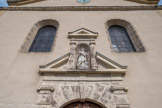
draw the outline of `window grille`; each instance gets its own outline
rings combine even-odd
[[[136,51],[132,43],[131,39],[130,39],[128,34],[125,28],[120,26],[114,25],[112,26],[110,26],[108,30],[109,30],[109,32],[111,40],[112,45],[114,52],[136,52]]]
[[[50,52],[52,47],[53,41],[55,37],[56,33],[56,28],[52,26],[45,26],[39,29],[35,38],[29,50],[29,52]]]

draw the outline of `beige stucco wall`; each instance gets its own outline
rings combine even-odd
[[[69,43],[70,41],[67,37],[68,33],[83,27],[98,33],[100,34],[96,40],[96,50],[102,54],[123,65],[128,66],[128,71],[125,78],[124,82],[129,88],[128,96],[131,104],[131,108],[162,108],[162,79],[161,65],[162,59],[162,51],[161,44],[162,38],[161,34],[162,28],[162,16],[155,11],[106,11],[102,12],[98,11],[89,12],[91,11],[77,12],[67,11],[55,12],[43,12],[29,11],[31,12],[23,11],[9,11],[4,13],[0,18],[0,82],[0,104],[0,108],[4,108],[3,103],[6,103],[5,107],[11,107],[6,105],[6,104],[11,103],[31,103],[35,104],[38,95],[36,91],[39,84],[39,80],[40,78],[38,74],[39,66],[46,64],[70,51],[70,47]],[[147,52],[141,53],[117,53],[113,52],[111,48],[111,44],[107,30],[106,22],[111,19],[123,19],[131,23],[136,30]],[[22,53],[20,50],[28,34],[35,23],[45,19],[53,19],[58,21],[60,25],[59,26],[52,51],[48,53]],[[88,5],[108,5],[111,1],[112,5],[119,5],[124,4],[129,5],[136,5],[136,3],[126,2],[117,3],[118,0],[103,1],[107,3],[91,0],[92,3]],[[51,4],[53,0],[48,0],[49,2],[45,4],[46,5],[64,5],[64,3],[67,5],[71,5],[75,4],[78,5],[75,0],[68,1],[64,0],[61,1],[57,0],[55,4]],[[38,5],[40,6],[44,5],[42,1]],[[30,4],[32,5],[27,6],[34,6],[34,4]]]

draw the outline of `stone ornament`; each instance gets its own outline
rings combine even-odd
[[[91,69],[93,70],[97,70],[98,68],[97,62],[96,61],[94,47],[94,43],[91,43],[90,45],[90,49],[91,63]]]
[[[72,43],[71,46],[70,54],[69,59],[69,68],[71,69],[75,69],[75,57],[76,49],[75,51],[76,47],[75,43]]]
[[[79,54],[77,62],[77,69],[86,70],[84,69],[89,69],[89,64],[87,54],[85,51],[85,48],[82,47],[79,52]]]
[[[54,101],[53,100],[53,94],[54,90],[53,86],[49,85],[40,85],[37,90],[37,91],[39,94],[37,102],[38,105],[53,105]]]
[[[97,70],[98,68],[95,56],[94,45],[94,43],[91,43],[88,45],[84,43],[79,44],[77,45],[73,43],[71,43],[71,47],[69,59],[68,64],[69,62],[69,69],[78,70]]]
[[[70,69],[79,70],[97,70],[98,67],[97,64],[95,56],[95,52],[94,48],[95,42],[95,38],[97,38],[98,34],[97,32],[94,32],[90,30],[84,28],[80,28],[80,29],[68,33],[68,37],[72,40],[69,41],[71,41],[70,43],[71,47],[69,61],[68,61]],[[86,2],[86,0],[82,0],[84,1],[80,1],[82,2]]]
[[[119,86],[111,86],[110,89],[111,92],[118,91],[122,91],[127,92],[128,91],[128,87],[124,86],[125,85],[121,85]]]
[[[41,94],[42,93],[49,93],[54,92],[54,90],[53,86],[47,85],[42,85],[38,87],[37,92]]]

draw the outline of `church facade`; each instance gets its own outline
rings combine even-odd
[[[162,59],[162,51],[161,44],[162,38],[161,34],[162,28],[162,6],[156,6],[158,0],[75,0],[8,0],[9,7],[0,8],[0,47],[1,51],[0,56],[0,108],[143,108],[162,108],[162,79],[161,65]]]

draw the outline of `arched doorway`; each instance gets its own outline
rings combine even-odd
[[[69,104],[62,108],[102,108],[102,107],[94,103],[90,102],[76,102]]]

